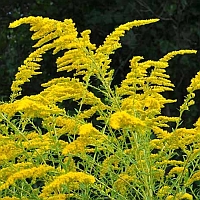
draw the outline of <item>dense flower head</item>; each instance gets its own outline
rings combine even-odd
[[[10,185],[15,184],[13,183],[17,180],[28,178],[32,177],[30,178],[36,179],[36,177],[41,177],[45,175],[47,171],[51,171],[55,169],[54,168],[50,166],[46,166],[42,165],[38,167],[34,167],[27,169],[20,170],[19,172],[16,172],[9,176],[7,180],[2,184],[1,183],[0,190],[8,189]]]
[[[63,184],[68,184],[68,187],[76,189],[78,186],[79,188],[79,184],[88,184],[93,183],[95,182],[95,178],[93,176],[85,174],[86,173],[80,172],[68,172],[68,173],[57,177],[48,185],[44,187],[42,192],[40,196],[41,197],[46,197],[50,196],[52,192],[56,192],[60,190],[62,191],[61,189]]]
[[[135,127],[139,126],[140,128],[140,126],[144,128],[145,126],[145,122],[142,121],[138,118],[130,115],[124,111],[120,112],[117,112],[113,114],[112,115],[110,119],[110,126],[115,129],[118,129],[128,127]]]

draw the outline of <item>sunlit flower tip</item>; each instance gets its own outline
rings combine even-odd
[[[195,54],[198,52],[195,50],[179,50],[177,51],[173,51],[169,53],[162,58],[161,57],[160,61],[167,62],[171,59],[177,55],[190,54]]]
[[[9,28],[14,28],[20,26],[22,24],[26,23],[30,23],[37,22],[39,20],[44,19],[42,17],[38,17],[31,16],[27,17],[21,18],[11,23],[10,22]]]
[[[89,35],[90,33],[91,35],[91,30],[84,30],[81,34],[81,35],[83,38]]]
[[[160,19],[155,19],[157,18],[153,19],[141,20],[135,20],[131,22],[128,22],[127,24],[128,28],[130,25],[130,27],[137,26],[135,27],[139,26],[152,23],[158,22]]]
[[[25,18],[21,18],[21,19],[15,21],[9,24],[9,28],[15,28],[19,26],[24,22],[21,22],[25,20]]]
[[[131,66],[134,66],[141,60],[145,58],[141,56],[134,56],[130,61]]]

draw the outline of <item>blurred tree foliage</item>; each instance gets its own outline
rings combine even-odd
[[[129,60],[135,55],[142,55],[146,59],[158,59],[170,51],[181,49],[200,49],[200,1],[196,0],[171,0],[167,1],[151,0],[103,0],[99,1],[87,0],[31,0],[1,0],[0,3],[0,94],[0,100],[8,100],[10,92],[9,89],[17,69],[33,49],[31,47],[34,43],[31,39],[31,34],[28,26],[22,26],[13,30],[8,28],[9,23],[19,18],[32,15],[47,17],[59,20],[63,20],[67,18],[72,18],[76,25],[79,32],[88,29],[92,29],[91,39],[93,43],[100,45],[106,36],[118,26],[123,23],[137,19],[159,18],[162,20],[157,23],[134,29],[127,33],[122,40],[123,48],[118,50],[112,58],[113,59],[112,66],[116,71],[114,80],[114,84],[119,84],[129,70]],[[165,93],[166,96],[178,99],[177,103],[166,107],[163,112],[168,115],[178,115],[177,107],[181,104],[186,93],[186,88],[189,84],[191,79],[200,69],[200,52],[196,55],[191,55],[179,56],[171,61],[168,71],[172,81],[176,86],[175,91],[170,93]],[[28,95],[38,93],[41,89],[40,84],[50,79],[56,75],[55,58],[47,54],[44,58],[42,65],[43,74],[31,80],[31,82],[24,85],[24,95]],[[184,114],[184,126],[190,127],[199,115],[200,101],[200,94],[197,92],[196,105],[191,107],[191,112]]]

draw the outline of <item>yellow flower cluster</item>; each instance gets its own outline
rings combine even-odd
[[[62,152],[63,155],[72,154],[78,155],[80,153],[84,153],[88,151],[93,151],[93,149],[87,149],[87,145],[92,145],[97,147],[102,145],[101,144],[108,138],[105,135],[100,132],[90,124],[85,124],[81,126],[80,126],[78,135],[80,135],[77,139],[70,143],[65,146]]]
[[[47,18],[38,17],[34,17],[30,16],[32,17],[23,18],[16,21],[10,24],[9,28],[14,28],[22,24],[26,23],[31,25],[31,26],[30,30],[35,32],[32,37],[33,40],[40,39],[36,45],[33,46],[36,47],[40,47],[30,54],[28,58],[25,60],[23,65],[18,69],[18,73],[16,75],[16,79],[13,83],[11,87],[11,89],[13,93],[11,97],[13,100],[18,96],[20,95],[21,88],[20,86],[24,84],[26,82],[34,75],[40,74],[42,72],[36,72],[36,70],[40,69],[40,64],[36,63],[41,61],[42,59],[42,54],[51,49],[55,47],[54,52],[55,53],[65,48],[59,46],[64,44],[68,44],[72,42],[76,39],[78,33],[77,33],[76,29],[72,20],[65,20],[63,23],[58,21]],[[47,43],[52,40],[55,39],[53,43]],[[59,39],[61,36],[62,40],[60,42]],[[67,39],[66,37],[67,34]]]
[[[88,184],[94,183],[95,182],[95,178],[91,175],[88,175],[82,172],[69,172],[65,174],[57,177],[48,185],[44,187],[40,196],[41,197],[46,197],[50,196],[52,192],[58,193],[56,192],[62,191],[62,185],[66,184],[70,189],[75,189],[79,188],[79,184],[83,183]]]
[[[145,128],[145,122],[144,122],[138,118],[135,117],[130,115],[124,111],[120,112],[117,112],[112,115],[110,119],[110,126],[115,129],[117,129],[129,127],[133,126],[134,127],[140,127]]]
[[[14,101],[13,103],[7,103],[0,105],[0,111],[6,114],[9,118],[13,117],[16,113],[20,112],[23,113],[25,119],[26,118],[31,118],[40,117],[45,118],[51,115],[64,113],[63,112],[63,110],[59,108],[54,104],[54,105],[42,96],[40,95],[34,95],[36,96],[23,97],[22,99]]]
[[[89,188],[92,197],[99,193],[111,199],[110,195],[115,194],[128,199],[153,199],[154,196],[167,199],[184,199],[193,200],[193,195],[185,192],[196,181],[200,181],[200,173],[197,165],[200,153],[200,117],[191,129],[180,128],[182,113],[194,104],[195,90],[200,89],[200,72],[195,76],[187,89],[188,94],[180,108],[180,117],[162,116],[162,110],[166,104],[177,101],[165,98],[162,92],[173,91],[174,86],[166,72],[170,60],[177,55],[197,53],[195,50],[187,50],[173,51],[156,61],[150,60],[144,61],[142,56],[134,56],[130,61],[130,71],[120,85],[113,88],[111,84],[113,79],[113,71],[110,67],[111,60],[110,55],[121,47],[120,38],[124,36],[125,32],[135,27],[156,22],[159,19],[137,20],[121,25],[112,32],[98,48],[90,42],[90,30],[83,31],[79,36],[72,19],[67,19],[62,22],[42,17],[25,17],[10,24],[10,28],[14,28],[22,24],[30,24],[30,30],[34,32],[32,39],[39,41],[33,46],[37,49],[27,57],[23,65],[19,67],[11,88],[12,93],[10,97],[11,101],[0,105],[0,190],[4,195],[2,199],[23,199],[24,191],[16,185],[20,184],[40,199],[48,200],[74,198],[84,195],[89,199],[86,193]],[[57,71],[71,72],[73,78],[65,77],[55,78],[42,85],[44,89],[39,94],[35,95],[20,97],[21,87],[24,83],[29,81],[32,76],[40,74],[39,69],[43,54],[52,49],[54,54],[64,50],[64,54],[56,59]],[[175,128],[171,130],[168,123],[176,123]],[[100,87],[94,84],[94,78],[98,80],[101,85]],[[185,156],[175,159],[179,151]],[[16,196],[8,197],[11,191],[15,191]],[[64,108],[61,104],[67,101],[68,105]],[[72,109],[70,102],[77,106]],[[28,187],[27,178],[31,183]],[[68,106],[71,110],[67,110]]]
[[[41,177],[45,176],[48,171],[53,171],[54,169],[54,168],[50,166],[40,165],[42,166],[34,167],[30,168],[21,170],[10,175],[4,183],[1,183],[0,188],[0,190],[4,190],[9,188],[9,186],[13,185],[17,179],[18,180],[22,179],[31,178],[36,179],[37,177]]]

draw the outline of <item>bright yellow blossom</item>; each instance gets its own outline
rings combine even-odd
[[[200,172],[195,168],[184,183],[183,193],[181,187],[173,184],[174,176],[187,176],[188,166],[192,167],[199,155],[200,133],[200,118],[193,129],[179,128],[182,112],[194,104],[195,90],[200,89],[200,71],[191,81],[191,85],[186,89],[189,93],[180,107],[180,117],[162,116],[162,110],[166,104],[175,102],[176,100],[166,99],[161,92],[173,91],[174,85],[170,80],[170,76],[166,74],[166,69],[169,65],[168,61],[177,55],[197,53],[195,50],[188,50],[172,51],[157,61],[151,60],[145,61],[142,56],[134,56],[130,61],[130,71],[119,87],[111,88],[114,72],[110,66],[111,60],[110,55],[122,46],[119,39],[129,30],[134,27],[156,22],[160,19],[138,20],[121,25],[112,32],[98,48],[90,42],[91,30],[85,30],[79,35],[71,18],[62,22],[48,18],[38,17],[25,17],[10,24],[10,29],[23,24],[30,24],[30,30],[34,32],[32,39],[37,41],[34,47],[35,51],[28,56],[19,68],[11,87],[11,102],[0,104],[0,190],[4,200],[14,200],[19,198],[5,196],[14,194],[22,196],[24,191],[29,192],[36,192],[39,198],[46,200],[76,198],[82,190],[81,186],[86,185],[92,192],[108,195],[110,199],[112,194],[122,195],[127,199],[129,194],[137,193],[145,198],[153,198],[153,195],[166,200],[175,199],[185,199],[192,200],[193,196],[185,192],[196,181],[200,180]],[[43,55],[50,50],[55,54],[65,52],[56,61],[58,71],[70,72],[73,76],[72,78],[66,77],[55,78],[43,84],[43,90],[38,94],[20,98],[23,83],[28,82],[34,76],[40,74],[40,63],[43,59]],[[33,188],[32,184],[26,188],[18,187],[18,183],[23,184],[27,178],[34,182],[41,178],[44,185]],[[71,112],[61,107],[65,100],[74,102],[77,107]],[[175,122],[177,126],[175,130],[165,129],[171,125],[167,122]],[[179,151],[184,153],[184,157],[176,160],[176,155]],[[98,86],[93,86],[93,78],[99,82]],[[16,189],[10,192],[11,187]],[[97,123],[99,119],[101,127]],[[168,166],[171,170],[168,173]],[[94,191],[92,183],[95,187]]]
[[[161,57],[160,61],[167,62],[173,58],[173,57],[177,55],[191,54],[195,54],[198,52],[195,50],[180,50],[176,51],[173,51],[169,53],[162,58]]]
[[[136,117],[132,116],[126,112],[124,111],[119,111],[111,115],[110,122],[110,126],[114,129],[118,129],[128,127],[132,127],[136,128],[138,127],[142,127],[144,128],[146,126],[144,121],[143,121]]]
[[[106,136],[100,132],[95,128],[91,125],[93,124],[87,123],[89,124],[85,124],[79,127],[79,132],[77,133],[81,136],[77,138],[77,139],[70,143],[65,146],[62,152],[64,156],[65,155],[70,154],[75,154],[87,152],[87,150],[86,146],[89,145],[101,146],[102,142],[104,142],[107,138],[107,136]],[[90,150],[92,150],[91,148]]]

